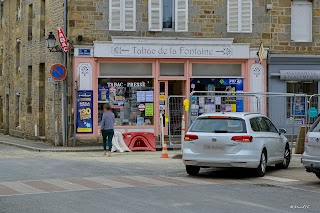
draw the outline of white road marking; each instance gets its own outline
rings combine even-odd
[[[54,185],[64,188],[67,190],[85,190],[90,189],[84,186],[73,183],[60,179],[50,179],[48,180],[43,180],[43,181],[51,184]]]
[[[156,186],[165,186],[176,185],[171,183],[170,183],[157,180],[150,178],[147,176],[127,176],[126,178],[132,179],[134,180],[143,182],[155,185]]]
[[[293,182],[298,181],[298,180],[283,178],[271,176],[263,176],[265,177],[261,177],[261,179],[272,180],[272,181],[283,182]]]
[[[99,183],[105,185],[110,186],[112,188],[119,188],[134,187],[133,185],[128,184],[107,179],[109,177],[106,176],[102,177],[87,177],[82,179],[85,179]]]
[[[30,193],[40,193],[44,191],[41,190],[36,188],[23,183],[19,181],[17,182],[6,182],[2,183],[4,182],[0,183],[5,186],[14,190],[23,194]]]

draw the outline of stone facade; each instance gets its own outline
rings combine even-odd
[[[53,102],[54,98],[53,94],[54,88],[52,84],[47,81],[51,64],[63,62],[61,53],[50,53],[46,47],[45,39],[51,30],[56,36],[56,28],[59,26],[63,27],[63,0],[3,0],[2,24],[0,31],[0,104],[1,111],[0,116],[0,128],[4,133],[16,136],[34,139],[41,138],[52,142],[54,137],[54,121]],[[251,47],[258,47],[262,41],[271,53],[306,54],[317,54],[320,50],[320,0],[313,0],[313,43],[293,43],[290,38],[291,8],[291,0],[253,0],[253,33],[227,33],[227,0],[189,0],[188,32],[176,32],[172,31],[152,32],[148,31],[148,0],[136,0],[136,31],[132,32],[116,31],[109,31],[109,0],[69,0],[68,27],[68,37],[75,45],[92,45],[93,41],[110,41],[112,36],[164,37],[225,38],[234,38],[235,43],[250,43]],[[61,84],[55,95],[57,113],[58,131],[61,136]],[[266,11],[266,4],[272,2],[273,10]],[[71,101],[70,95],[73,88],[68,87],[68,99],[70,105]],[[78,41],[78,35],[83,35],[83,41]],[[17,15],[21,7],[21,20]],[[35,124],[38,129],[38,137],[35,133]],[[72,75],[68,75],[68,82],[71,82]],[[70,66],[72,57],[69,55]]]
[[[136,0],[136,16],[137,20],[135,32],[111,31],[108,30],[109,24],[109,1],[105,0],[93,0],[89,1],[83,0],[71,0],[69,10],[69,26],[71,39],[75,41],[78,34],[83,36],[83,42],[75,44],[92,44],[94,40],[103,41],[111,40],[111,36],[166,37],[182,37],[217,38],[233,38],[236,43],[250,43],[252,47],[258,47],[262,41],[265,47],[269,49],[271,53],[280,53],[315,54],[319,52],[320,44],[320,37],[319,33],[320,25],[320,0],[313,0],[313,42],[309,43],[297,43],[291,42],[290,33],[291,35],[291,0],[253,0],[253,29],[252,33],[227,33],[227,0],[189,0],[189,28],[188,32],[148,32],[148,0]],[[272,2],[273,7],[272,10],[266,11],[266,4]]]
[[[3,70],[0,79],[0,93],[3,112],[2,117],[0,121],[3,133],[31,139],[40,139],[53,141],[54,136],[53,95],[54,85],[47,81],[49,75],[50,67],[56,63],[62,63],[62,53],[50,53],[47,49],[45,40],[50,31],[56,32],[58,26],[63,26],[63,0],[3,0],[3,26],[0,31],[0,44],[3,51],[3,57],[1,57]],[[56,99],[58,131],[61,136],[60,124],[61,116],[61,86],[58,85],[58,89],[56,93]]]

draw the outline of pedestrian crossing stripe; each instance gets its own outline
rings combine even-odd
[[[180,177],[158,176],[101,176],[99,177],[80,177],[56,179],[32,180],[25,181],[5,182],[0,182],[0,196],[11,196],[33,194],[37,194],[57,192],[80,191],[88,190],[105,189],[127,188],[134,187],[148,187],[171,186],[201,185],[209,185],[232,184],[239,184],[241,183],[246,184],[251,182],[247,180],[241,180],[237,181],[219,178],[189,177]],[[261,179],[282,182],[292,182],[297,180],[268,176],[266,176]]]

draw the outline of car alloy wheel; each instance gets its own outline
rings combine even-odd
[[[263,177],[265,175],[267,166],[267,161],[266,152],[267,151],[263,150],[261,156],[260,163],[257,169],[256,170],[256,175],[259,177]]]
[[[289,166],[291,158],[291,152],[289,146],[287,145],[285,149],[283,162],[279,164],[274,165],[277,167],[275,168],[282,169],[287,169]]]

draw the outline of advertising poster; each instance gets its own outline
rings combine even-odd
[[[76,133],[79,134],[89,134],[93,133],[93,91],[91,90],[89,91],[78,91],[77,102],[77,106]]]
[[[295,102],[290,104],[292,105],[291,108],[292,108],[291,112],[292,116],[305,116],[306,114],[306,102],[305,97],[295,97],[293,102]]]
[[[146,103],[145,108],[145,116],[152,117],[154,116],[154,107],[153,103]]]
[[[108,101],[109,99],[109,88],[106,86],[99,86],[98,91],[98,101]]]

